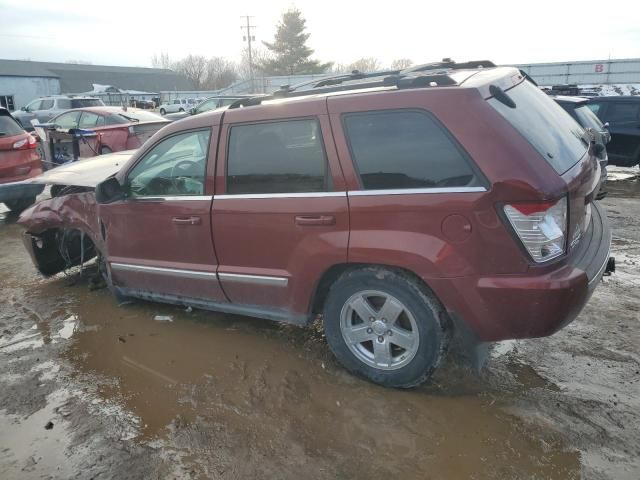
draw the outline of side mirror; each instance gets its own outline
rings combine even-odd
[[[609,122],[605,122],[603,126],[603,128],[608,129],[609,129],[610,125]]]
[[[601,143],[595,143],[593,146],[593,153],[600,159],[605,151],[605,145]]]
[[[197,108],[193,107],[189,110],[189,112],[191,115],[195,115],[197,112],[196,113],[196,109]]]
[[[27,112],[29,111],[27,106],[23,106],[22,108],[21,106],[21,111]]]
[[[110,203],[126,198],[125,188],[118,181],[115,176],[111,176],[96,186],[95,195],[96,201],[103,204]]]

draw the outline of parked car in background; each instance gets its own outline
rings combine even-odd
[[[575,96],[554,96],[554,100],[582,126],[591,137],[591,141],[597,145],[603,145],[597,148],[601,151],[597,154],[601,169],[601,184],[606,181],[606,167],[608,163],[608,156],[606,146],[611,139],[611,134],[607,128],[593,112],[589,107],[589,99]]]
[[[58,96],[51,96],[39,98],[30,102],[29,104],[13,114],[15,119],[18,120],[24,129],[29,131],[33,130],[32,120],[36,120],[39,123],[47,123],[50,119],[66,110],[78,108],[104,106],[104,103],[99,98],[90,97],[63,95]]]
[[[79,186],[84,190],[39,203],[19,219],[26,230],[25,244],[41,273],[49,275],[87,259],[76,243],[64,246],[70,262],[65,262],[55,241],[59,229],[82,231],[112,291],[121,298],[139,298],[306,325],[321,313],[328,345],[347,370],[389,387],[413,387],[425,381],[439,364],[456,329],[481,342],[551,335],[577,317],[608,267],[611,236],[606,214],[595,200],[599,187],[600,167],[586,132],[514,67],[496,67],[489,61],[458,63],[447,61],[389,74],[340,75],[302,92],[291,88],[276,95],[250,99],[168,125],[105,180],[87,168],[81,179],[76,164],[62,168],[50,182]]]
[[[609,97],[593,97],[589,99],[588,106],[608,128],[611,134],[611,140],[607,146],[607,151],[610,163],[615,165],[631,167],[640,163],[640,96],[611,96]]]
[[[42,173],[42,166],[40,157],[36,150],[37,140],[35,136],[25,131],[6,108],[0,107],[0,202],[4,203],[10,210],[18,212],[23,210],[35,202],[36,196],[43,191],[43,186],[39,185],[15,183],[29,179]]]
[[[49,123],[54,124],[56,129],[78,129],[95,131],[98,135],[98,142],[95,153],[91,151],[92,145],[81,145],[81,157],[85,157],[138,148],[157,131],[169,122],[161,116],[156,113],[132,109],[124,109],[120,107],[108,107],[104,106],[76,109],[65,112],[51,119]]]
[[[143,109],[154,109],[156,105],[155,105],[154,101],[150,100],[140,99],[130,99],[129,104],[131,107]]]
[[[168,113],[184,112],[188,111],[198,103],[198,99],[188,98],[183,98],[181,99],[175,99],[169,102],[160,105],[159,111],[162,116]]]
[[[195,115],[229,105],[240,99],[246,98],[249,96],[243,95],[241,96],[216,96],[208,98],[188,110],[181,112],[173,113],[165,115],[165,118],[172,120],[176,120],[187,117],[191,115]]]

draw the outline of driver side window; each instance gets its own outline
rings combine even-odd
[[[151,149],[145,156],[128,174],[127,184],[131,197],[204,195],[204,190],[206,171],[206,165],[210,135],[210,130],[202,130],[174,135],[161,142]]]

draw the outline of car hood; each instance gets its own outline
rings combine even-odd
[[[94,187],[99,183],[119,171],[128,161],[137,150],[127,150],[86,159],[66,164],[48,171],[39,176],[30,179],[29,183],[52,185],[62,185],[75,186]]]

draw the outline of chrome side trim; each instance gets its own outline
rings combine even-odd
[[[185,195],[183,196],[152,196],[130,197],[134,201],[211,201],[213,197],[212,195],[194,196]]]
[[[110,263],[111,268],[115,270],[139,272],[146,273],[171,275],[176,277],[185,278],[208,279],[216,279],[217,277],[216,272],[205,272],[201,271],[177,269],[160,267],[154,267],[130,264],[116,263]]]
[[[284,277],[276,277],[256,275],[222,273],[218,273],[220,281],[224,281],[238,283],[248,283],[258,285],[264,285],[282,287],[286,287],[288,284],[288,278]]]
[[[319,192],[297,193],[285,193],[251,194],[228,194],[214,195],[214,200],[243,199],[258,199],[281,198],[312,198],[335,197],[343,197],[347,195],[347,192],[343,191],[339,192]]]
[[[426,188],[404,189],[372,190],[365,190],[349,191],[347,196],[368,196],[391,195],[403,195],[426,194],[455,193],[468,193],[487,192],[486,188],[482,187],[444,187],[440,188]]]

